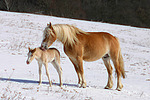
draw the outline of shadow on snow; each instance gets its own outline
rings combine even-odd
[[[22,79],[14,79],[4,78],[0,78],[1,81],[8,81],[12,82],[25,83],[31,83],[36,84],[34,83],[39,83],[39,81],[32,80]],[[74,84],[63,83],[63,85],[69,86],[78,87],[78,85]],[[56,85],[59,86],[59,83],[52,83],[52,85]],[[49,82],[42,82],[42,84],[49,84]]]

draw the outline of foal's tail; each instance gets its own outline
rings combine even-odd
[[[119,50],[119,58],[118,58],[120,70],[123,78],[127,77],[126,76],[124,68],[124,63],[122,55],[121,50]]]

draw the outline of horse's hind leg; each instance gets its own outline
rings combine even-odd
[[[105,89],[109,89],[113,87],[113,82],[112,77],[113,79],[112,74],[113,69],[110,63],[110,56],[107,54],[102,58],[107,69],[108,75],[108,82],[106,86],[105,85]]]
[[[122,83],[121,82],[121,72],[119,66],[120,66],[119,63],[118,58],[119,60],[118,56],[115,56],[115,55],[111,57],[115,68],[116,69],[117,77],[117,86],[116,90],[121,91],[121,90],[123,87]]]

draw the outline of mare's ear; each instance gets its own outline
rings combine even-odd
[[[48,25],[51,30],[52,28],[52,26],[51,21]]]
[[[49,25],[51,28],[52,25],[50,21]]]

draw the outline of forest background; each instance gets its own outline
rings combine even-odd
[[[11,11],[20,12],[24,12],[31,13],[48,15],[62,17],[80,19],[94,21],[104,22],[109,23],[119,24],[132,26],[141,27],[145,27],[149,28],[150,26],[150,0],[0,0],[0,10]]]

